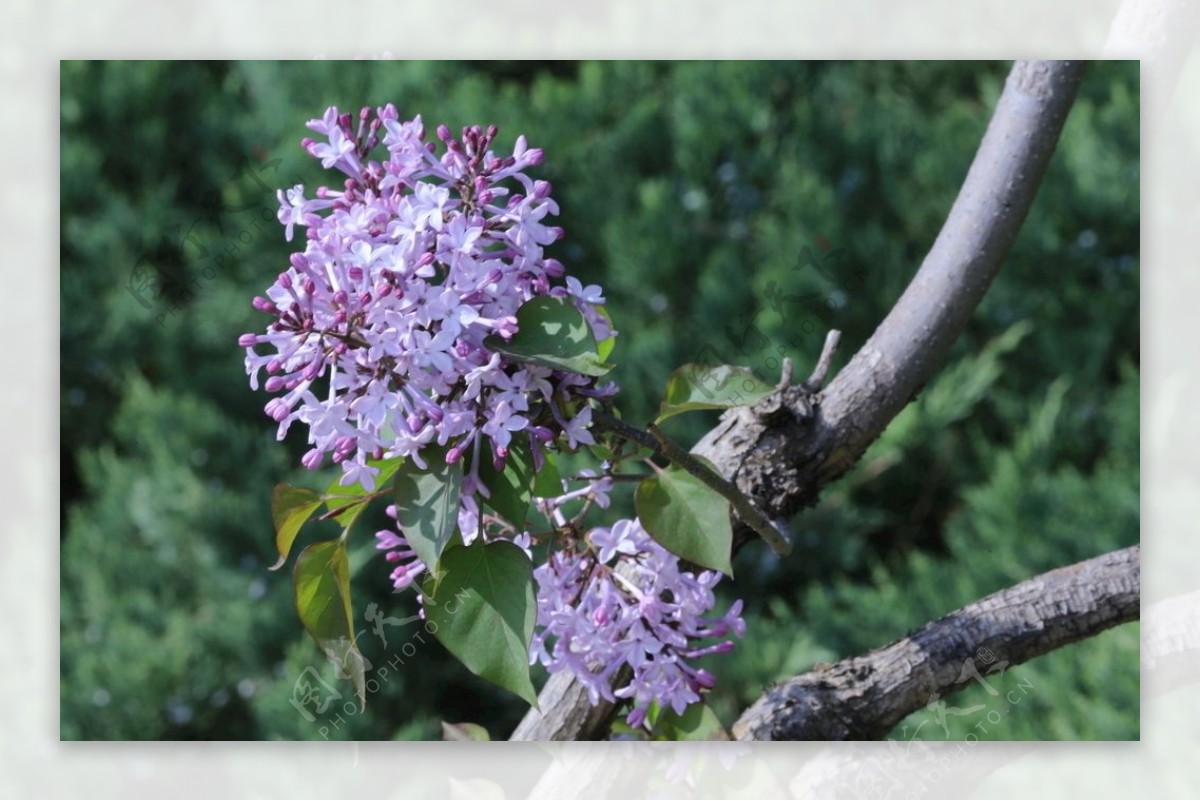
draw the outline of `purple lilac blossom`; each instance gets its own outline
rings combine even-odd
[[[587,548],[556,551],[534,573],[537,584],[537,627],[531,647],[531,663],[539,661],[552,673],[568,670],[584,685],[592,703],[630,699],[633,706],[626,719],[631,726],[645,725],[647,711],[653,701],[680,714],[714,684],[714,675],[690,662],[707,654],[728,652],[735,645],[728,635],[742,636],[745,630],[740,599],[722,616],[706,615],[717,604],[713,591],[722,574],[713,571],[691,572],[683,570],[678,559],[649,537],[638,520],[621,520],[609,528],[594,528],[587,536]],[[627,685],[613,687],[613,679],[626,664],[633,673]],[[624,565],[620,572],[615,568],[619,559]],[[720,640],[706,645],[698,641]]]
[[[511,155],[498,157],[491,149],[497,129],[468,127],[457,140],[444,125],[436,131],[444,150],[427,141],[420,116],[402,123],[391,104],[353,117],[332,107],[307,126],[324,139],[301,142],[323,167],[345,173],[343,188],[319,187],[310,198],[301,184],[280,193],[278,218],[288,241],[305,228],[305,247],[253,307],[274,317],[265,333],[240,336],[253,389],[266,369],[265,390],[283,393],[265,405],[281,440],[296,420],[307,426],[310,449],[301,459],[305,468],[317,470],[328,456],[343,469],[342,483],[374,489],[377,470],[368,460],[402,456],[425,468],[430,446],[444,447],[446,462],[464,462],[463,492],[457,520],[464,540],[505,538],[532,555],[532,537],[482,509],[477,496],[487,493],[477,473],[482,457],[501,470],[514,442],[528,446],[536,466],[542,462],[542,449],[561,439],[568,448],[594,444],[588,398],[614,394],[616,387],[576,373],[520,363],[486,347],[487,336],[509,339],[517,332],[517,310],[529,299],[546,295],[567,299],[582,313],[598,342],[614,337],[600,286],[585,286],[542,250],[563,234],[546,220],[559,211],[547,182],[531,180],[523,171],[540,163],[543,155],[519,136]],[[539,609],[529,658],[553,672],[569,670],[585,685],[592,702],[630,700],[629,725],[645,725],[652,701],[681,713],[713,685],[714,677],[691,662],[707,654],[729,651],[745,629],[739,600],[722,616],[711,616],[719,573],[683,571],[677,558],[653,541],[637,521],[624,521],[552,542],[548,561],[534,571]],[[613,479],[584,470],[582,487],[534,503],[557,529],[568,530],[565,505],[582,503],[608,509]],[[427,572],[397,523],[375,535],[397,590],[408,589]],[[626,664],[633,677],[621,687],[611,681]],[[388,151],[383,162],[370,159],[380,144]]]
[[[355,131],[352,116],[331,108],[307,126],[326,140],[303,139],[303,147],[325,167],[346,175],[343,188],[320,187],[310,199],[301,184],[279,194],[279,219],[290,242],[298,226],[307,230],[305,247],[254,306],[274,318],[264,333],[241,336],[253,389],[266,371],[265,390],[283,393],[265,405],[281,440],[295,421],[307,425],[310,448],[301,462],[315,470],[329,457],[343,468],[343,483],[374,489],[377,470],[368,460],[404,456],[424,468],[426,448],[434,444],[447,448],[447,462],[466,458],[468,497],[481,488],[477,475],[480,448],[487,440],[490,457],[499,468],[518,437],[535,452],[562,434],[572,446],[591,443],[589,409],[576,410],[578,399],[616,391],[614,385],[597,389],[594,377],[520,363],[489,350],[483,342],[492,334],[508,340],[517,332],[517,309],[536,295],[568,298],[590,323],[598,342],[615,335],[597,305],[603,302],[602,289],[572,279],[560,285],[565,268],[542,250],[563,233],[547,219],[559,211],[547,182],[529,178],[524,171],[541,163],[544,154],[519,137],[510,156],[492,152],[496,128],[468,127],[457,140],[444,125],[436,131],[445,151],[427,142],[420,116],[402,123],[391,105],[361,110]],[[382,162],[369,158],[381,143],[388,155]]]

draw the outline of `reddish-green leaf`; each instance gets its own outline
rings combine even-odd
[[[275,529],[275,539],[279,560],[269,569],[277,570],[285,563],[296,538],[302,527],[321,504],[321,496],[315,491],[281,483],[275,487],[272,498],[272,516]]]
[[[339,541],[326,541],[312,544],[302,552],[297,560],[294,575],[295,599],[297,612],[305,628],[342,674],[351,680],[359,697],[365,701],[365,663],[358,649],[352,619],[348,560],[345,545]]]

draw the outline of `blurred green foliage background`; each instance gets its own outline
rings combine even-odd
[[[952,202],[1002,87],[1007,63],[433,63],[316,61],[300,63],[62,63],[61,81],[61,735],[63,739],[437,739],[439,720],[477,722],[505,738],[524,711],[522,703],[472,676],[427,636],[422,643],[410,628],[386,627],[387,647],[364,620],[366,657],[391,670],[364,710],[306,720],[290,702],[298,682],[317,676],[350,697],[296,619],[287,572],[272,573],[271,487],[280,480],[320,488],[332,475],[301,470],[302,431],[280,444],[245,376],[236,336],[264,325],[249,303],[285,265],[289,247],[273,217],[275,187],[327,180],[297,143],[328,104],[351,110],[390,102],[433,125],[499,124],[503,147],[523,132],[548,155],[537,176],[553,181],[567,235],[553,251],[581,280],[602,284],[621,335],[615,357],[626,417],[648,421],[671,369],[694,359],[745,364],[774,381],[782,348],[806,375],[830,326],[844,331],[840,364],[865,341],[917,268]],[[848,475],[794,521],[800,547],[783,562],[757,544],[743,550],[724,594],[746,598],[749,632],[735,653],[705,660],[720,680],[710,702],[726,725],[773,680],[884,644],[967,602],[1043,571],[1134,543],[1139,539],[1139,77],[1136,63],[1097,63],[1090,68],[1035,206],[1006,265],[943,370]],[[1139,729],[1138,626],[1128,625],[988,679],[949,699],[949,712],[921,711],[895,729],[895,739],[1137,739]],[[413,613],[412,597],[392,595],[366,521],[353,552],[355,605],[399,618]],[[716,420],[703,413],[671,421],[670,431],[690,445]]]

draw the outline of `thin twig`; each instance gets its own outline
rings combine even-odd
[[[755,506],[751,500],[734,485],[665,436],[657,426],[650,424],[647,429],[657,440],[664,456],[696,477],[727,499],[738,514],[739,518],[759,534],[777,555],[786,556],[791,553],[792,545],[766,516]]]
[[[611,473],[599,476],[594,476],[572,475],[566,480],[584,481],[582,480],[595,481],[606,479],[610,480],[615,483],[624,482],[634,483],[652,477],[650,473]]]
[[[729,501],[741,520],[758,533],[768,544],[777,555],[786,556],[791,552],[791,545],[785,537],[753,503],[750,499],[735,486],[698,459],[673,442],[651,423],[648,432],[632,426],[600,409],[593,409],[593,424],[602,430],[608,431],[648,449],[666,459],[695,477]]]
[[[803,383],[803,387],[810,392],[815,393],[821,388],[829,371],[840,341],[841,332],[837,330],[830,330],[827,335],[817,364],[809,378]]]
[[[794,366],[791,357],[784,357],[782,362],[781,377],[775,389],[782,390],[791,386],[793,378],[793,374]]]

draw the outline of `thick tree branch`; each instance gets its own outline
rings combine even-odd
[[[695,446],[694,452],[705,457],[759,503],[771,518],[787,518],[815,502],[822,488],[845,473],[891,421],[938,370],[1000,268],[1029,209],[1078,88],[1083,69],[1081,62],[1016,62],[958,196],[934,244],[908,288],[875,332],[823,392],[814,397],[801,386],[783,392],[789,414],[765,419],[740,413],[729,414]]]
[[[1035,577],[969,605],[885,647],[788,680],[772,688],[743,714],[732,730],[740,740],[870,740],[883,738],[903,717],[965,687],[998,667],[1011,667],[1140,616],[1140,546],[1134,546]]]
[[[823,486],[844,474],[886,426],[936,372],[1002,264],[1029,209],[1082,78],[1082,62],[1016,62],[982,142],[944,226],[913,281],[876,332],[823,392],[815,395],[802,385],[783,388],[757,407],[731,410],[691,451],[709,461],[720,475],[730,480],[771,520],[785,520],[815,502]],[[612,708],[564,717],[530,711],[512,739],[559,740],[593,739],[609,716],[596,713]],[[587,701],[577,682],[556,690],[560,702],[578,708]],[[755,536],[743,525],[735,532],[735,547]]]
[[[541,710],[531,709],[520,723],[509,739],[514,741],[577,740],[590,740],[601,739],[606,736],[615,710],[614,705],[601,699],[600,705],[593,706],[583,686],[568,672],[560,672],[550,676],[539,694],[538,699]],[[618,680],[627,683],[631,675],[626,669],[621,670]]]

